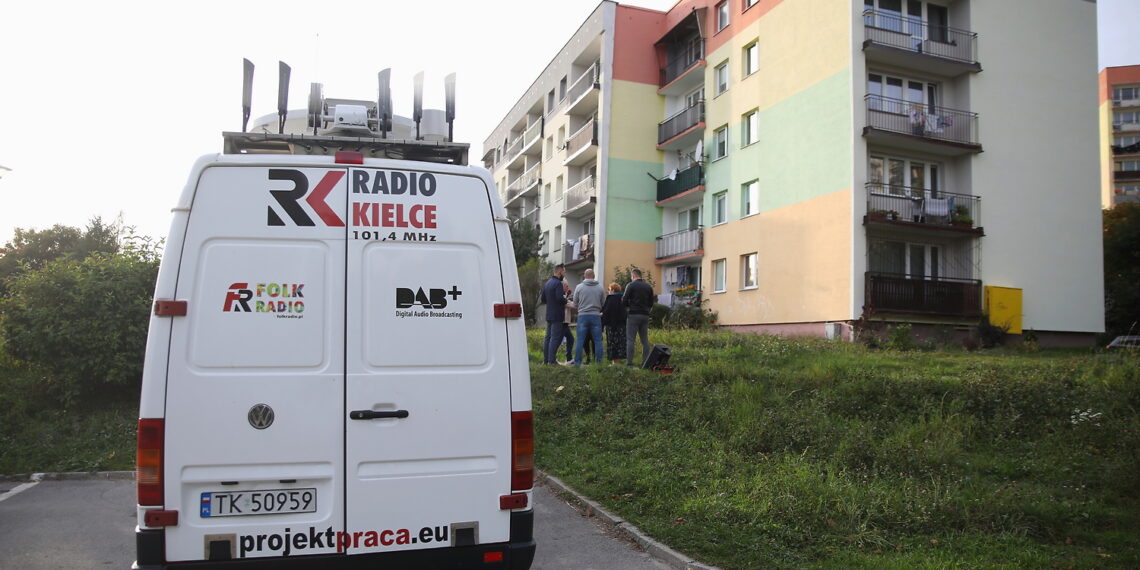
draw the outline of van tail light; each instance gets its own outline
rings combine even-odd
[[[533,488],[534,472],[534,446],[533,413],[529,410],[519,412],[512,412],[512,490],[525,490]]]
[[[140,419],[138,423],[137,442],[136,479],[138,504],[145,506],[162,506],[164,502],[163,482],[164,419]]]

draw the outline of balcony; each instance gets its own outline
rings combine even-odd
[[[1113,107],[1123,107],[1140,106],[1140,98],[1113,98]]]
[[[903,275],[867,272],[865,276],[865,309],[872,314],[897,313],[978,319],[981,315],[982,286],[980,280],[947,278],[913,278]]]
[[[954,77],[965,73],[982,71],[977,59],[977,33],[925,22],[918,18],[894,13],[868,10],[863,13],[865,29],[863,48],[868,60],[891,65],[911,68],[948,77]]]
[[[596,151],[591,153],[591,149],[595,149],[598,143],[598,123],[596,120],[588,122],[571,135],[566,144],[567,148],[567,158],[563,161],[563,166],[579,166],[587,163],[596,158]]]
[[[659,124],[657,150],[672,150],[691,146],[701,139],[705,125],[704,102],[701,101],[677,113]]]
[[[877,182],[866,183],[867,212],[863,221],[864,225],[877,225],[892,226],[898,229],[916,229],[926,231],[943,231],[949,234],[958,233],[985,235],[980,222],[980,198],[976,196],[908,187]]]
[[[569,267],[593,262],[595,258],[594,253],[594,235],[590,234],[581,236],[562,245],[563,256],[562,257],[562,262],[565,266]]]
[[[520,176],[508,184],[505,204],[511,204],[516,198],[536,194],[541,181],[539,164],[535,164]]]
[[[704,55],[703,40],[697,53],[686,53],[682,56],[666,63],[660,72],[660,86],[657,94],[664,95],[682,95],[699,87],[704,81],[704,70],[708,67]]]
[[[950,156],[958,156],[983,151],[977,136],[978,114],[970,112],[912,102],[868,93],[865,97],[866,113],[866,125],[863,130],[863,136],[884,146]]]
[[[567,92],[568,105],[566,110],[567,114],[584,116],[593,114],[599,108],[600,80],[600,70],[599,63],[595,63],[576,79]]]
[[[1111,147],[1113,155],[1119,155],[1140,154],[1140,142],[1137,142],[1130,145],[1112,145]]]
[[[699,227],[695,229],[688,229],[663,235],[656,238],[656,263],[664,264],[703,256],[703,229]]]
[[[563,217],[576,218],[591,214],[595,210],[595,206],[597,199],[597,189],[594,178],[591,176],[571,186],[567,191],[564,200],[564,204]]]
[[[679,172],[672,178],[667,177],[657,181],[657,195],[656,201],[659,206],[667,204],[672,207],[681,207],[691,201],[701,201],[700,193],[704,191],[704,184],[703,167],[699,164],[695,164]]]
[[[540,209],[536,207],[527,212],[523,213],[519,219],[528,221],[532,226],[537,227],[539,226],[539,219]]]
[[[1125,132],[1140,131],[1140,122],[1114,122],[1112,126],[1112,130],[1119,132]]]

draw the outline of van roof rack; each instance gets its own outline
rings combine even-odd
[[[326,135],[223,132],[225,154],[279,154],[302,155],[333,155],[338,151],[346,150],[360,152],[372,157],[461,165],[467,165],[469,144],[451,142],[386,139],[367,137],[330,136]]]

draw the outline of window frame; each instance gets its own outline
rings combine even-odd
[[[728,60],[724,60],[722,63],[714,67],[714,97],[718,96],[726,92],[729,88],[730,79],[728,65]],[[723,75],[723,83],[721,80]]]
[[[759,213],[759,188],[758,179],[754,179],[741,185],[741,217],[743,218],[755,215]]]
[[[714,130],[711,160],[715,162],[726,157],[728,153],[728,137],[729,133],[728,126],[726,125]]]
[[[743,148],[758,143],[759,139],[758,109],[754,109],[742,115],[741,140],[741,147]]]
[[[740,256],[741,279],[740,287],[741,291],[758,289],[758,261],[757,252],[752,252]]]
[[[729,0],[722,0],[721,2],[715,5],[716,23],[716,32],[719,33],[728,27],[731,23],[730,18]]]
[[[712,273],[711,293],[725,293],[727,290],[727,282],[726,259],[723,258],[711,261],[711,275]]]
[[[759,43],[757,38],[742,48],[742,77],[750,77],[759,71]]]
[[[721,191],[712,196],[712,206],[711,218],[713,226],[724,224],[728,222],[727,191]]]

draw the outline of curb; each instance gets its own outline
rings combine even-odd
[[[99,471],[97,472],[77,472],[43,473],[0,475],[0,481],[40,482],[45,481],[74,481],[97,480],[133,480],[136,472],[130,471]]]
[[[589,516],[599,519],[614,531],[639,545],[652,557],[679,570],[721,570],[717,567],[704,564],[691,558],[648,536],[634,525],[604,509],[600,504],[578,493],[557,478],[540,470],[536,470],[537,480],[553,490],[571,497],[583,508]]]

